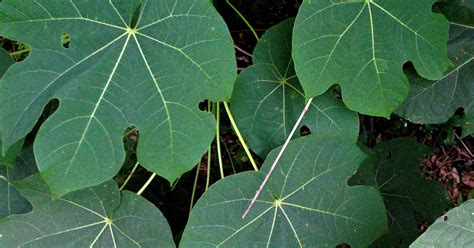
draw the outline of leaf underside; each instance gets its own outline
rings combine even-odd
[[[386,231],[387,222],[381,197],[373,188],[365,186],[348,187],[346,182],[365,158],[365,154],[355,145],[339,140],[324,139],[311,135],[291,141],[268,183],[245,220],[241,216],[276,156],[279,148],[271,152],[262,168],[262,172],[247,172],[227,177],[213,185],[202,197],[193,209],[180,245],[184,247],[236,247],[240,246],[273,247],[332,247],[345,242],[355,247],[366,247]]]
[[[409,91],[409,85],[402,69],[404,62],[411,61],[420,75],[426,78],[434,80],[440,79],[451,64],[446,54],[449,24],[442,15],[434,14],[431,9],[435,0],[402,0],[398,1],[388,0],[343,0],[339,1],[325,0],[306,0],[301,6],[296,20],[293,38],[293,45],[295,68],[307,98],[323,94],[332,85],[337,84],[341,86],[344,103],[352,110],[369,115],[387,117],[404,102]]]
[[[53,99],[59,99],[59,109],[42,125],[34,145],[35,153],[41,175],[49,185],[54,195],[59,196],[75,190],[105,182],[117,173],[125,158],[122,137],[126,129],[133,126],[139,129],[138,160],[146,168],[171,181],[192,168],[206,150],[213,137],[215,125],[213,116],[198,109],[199,102],[205,99],[216,101],[229,100],[232,91],[236,68],[231,37],[222,19],[208,1],[186,0],[151,0],[135,1],[123,0],[101,1],[26,0],[14,1],[4,0],[0,6],[0,35],[29,44],[34,49],[26,60],[11,67],[5,76],[1,95],[4,150],[30,131],[47,103]],[[69,37],[69,48],[62,47],[61,38],[66,33]]]
[[[254,51],[253,58],[254,65],[247,68],[240,74],[234,88],[231,103],[232,112],[243,135],[248,142],[251,149],[263,158],[273,149],[284,143],[305,105],[305,98],[299,82],[295,74],[293,62],[291,55],[291,39],[294,19],[291,18],[267,30],[258,43]],[[316,99],[306,114],[301,126],[307,126],[311,132],[326,137],[343,137],[354,141],[358,140],[359,122],[357,113],[348,110],[341,101],[337,99],[331,90]],[[295,136],[299,136],[298,132]]]
[[[52,195],[44,182],[37,176],[33,176],[17,184],[17,188],[33,204],[33,212],[21,215],[14,215],[0,221],[0,247],[118,247],[175,247],[171,231],[165,218],[153,205],[134,193],[126,191],[120,192],[114,181],[110,181],[100,185],[74,192],[54,201],[51,200]]]

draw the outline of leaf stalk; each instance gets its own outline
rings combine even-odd
[[[256,201],[258,197],[261,193],[266,184],[275,168],[281,158],[283,154],[287,148],[289,143],[294,135],[305,115],[311,105],[314,98],[310,98],[306,104],[306,105],[299,117],[293,128],[279,152],[264,180],[257,191],[255,195],[252,199],[246,210],[242,216],[242,219],[245,219],[248,214]]]
[[[257,171],[259,170],[248,147],[243,138],[237,125],[236,124],[234,119],[227,102],[223,102],[223,104],[232,126],[235,132],[249,159],[255,171]]]

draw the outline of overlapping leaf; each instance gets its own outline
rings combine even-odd
[[[0,154],[0,166],[2,166],[12,167],[19,152],[23,144],[23,141],[19,141],[14,145],[7,151],[6,150],[5,154]],[[7,51],[1,48],[0,49],[0,79],[4,74],[10,66],[14,64],[15,61],[13,59]],[[1,133],[1,123],[0,121],[0,135]],[[1,137],[0,139],[0,145],[2,144]],[[0,86],[1,88],[1,84],[0,82]],[[1,114],[0,117],[1,119]]]
[[[430,226],[427,231],[412,244],[409,248],[445,248],[474,247],[474,200],[469,200],[458,207],[451,210],[444,215],[438,218],[435,223]]]
[[[443,3],[438,3],[436,6],[447,16],[451,23],[449,44],[448,45],[448,53],[455,66],[439,80],[435,81],[426,80],[417,75],[414,71],[410,71],[409,74],[412,85],[407,101],[396,111],[399,115],[415,123],[444,123],[454,114],[457,109],[462,107],[468,110],[469,106],[474,105],[474,13],[474,1],[470,0],[466,1],[460,1],[456,0]]]
[[[14,167],[4,167],[0,166],[0,219],[4,218],[12,214],[20,214],[28,212],[31,210],[31,205],[16,189],[13,184],[15,181],[20,180],[32,175],[37,172],[37,170],[32,147],[24,149],[18,156],[16,159],[16,163]]]
[[[449,24],[443,16],[432,12],[432,6],[435,0],[402,0],[398,1],[388,0],[305,0],[300,9],[295,24],[293,43],[295,68],[307,98],[323,94],[332,85],[337,84],[341,85],[344,103],[351,109],[365,114],[387,117],[404,102],[409,91],[409,84],[401,68],[406,61],[412,61],[416,69],[423,77],[433,80],[440,79],[451,64],[446,54]]]
[[[462,136],[464,137],[474,134],[474,102],[471,106],[466,109],[465,110],[465,115],[462,124]]]
[[[293,127],[305,104],[305,98],[299,82],[295,75],[293,61],[291,57],[291,38],[294,18],[285,21],[269,29],[258,43],[253,55],[254,64],[241,73],[235,85],[231,103],[231,107],[237,123],[252,150],[263,157],[267,155],[270,151],[284,142]],[[309,127],[312,132],[324,137],[344,137],[350,140],[357,140],[359,127],[357,113],[349,111],[341,101],[335,98],[331,90],[316,99],[305,116],[302,125]]]
[[[198,105],[203,99],[224,100],[230,99],[236,69],[231,38],[223,21],[208,1],[186,0],[144,0],[140,1],[118,0],[65,1],[61,0],[4,0],[0,6],[0,35],[29,44],[33,49],[26,61],[13,66],[5,76],[1,96],[4,150],[30,131],[47,103],[56,97],[61,103],[56,113],[43,124],[36,139],[34,148],[41,174],[55,195],[62,195],[68,192],[101,183],[113,177],[119,169],[125,157],[121,136],[128,127],[134,126],[139,129],[138,159],[143,166],[172,181],[195,165],[213,138],[215,125],[212,115],[199,111]],[[68,48],[63,47],[61,39],[66,34],[69,38]]]
[[[389,219],[390,232],[377,240],[371,247],[408,247],[419,235],[419,230],[418,226],[420,219],[425,223],[432,223],[437,217],[445,212],[450,206],[450,201],[448,197],[446,189],[440,183],[432,181],[428,181],[421,175],[419,167],[422,159],[429,154],[429,149],[425,146],[419,143],[413,138],[399,138],[394,140],[382,143],[378,145],[374,148],[374,153],[370,159],[364,162],[355,176],[351,178],[350,183],[374,186],[379,190],[383,197]]]
[[[241,216],[276,156],[279,148],[269,154],[261,172],[248,172],[227,177],[213,185],[201,198],[192,212],[181,242],[181,247],[333,247],[342,243],[347,243],[354,247],[366,247],[386,231],[387,223],[382,199],[375,189],[365,186],[347,186],[346,182],[366,156],[356,145],[340,140],[323,139],[313,135],[291,141],[262,194],[245,220]]]
[[[174,242],[167,221],[158,209],[143,198],[127,191],[120,192],[113,180],[100,185],[68,194],[62,198],[52,201],[50,193],[45,183],[37,176],[33,176],[16,185],[19,190],[33,205],[33,212],[21,215],[14,215],[0,221],[0,247],[90,247],[175,247]]]
[[[2,78],[4,74],[10,66],[14,64],[15,61],[13,59],[7,51],[2,48],[0,50],[0,74]]]

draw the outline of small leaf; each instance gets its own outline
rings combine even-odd
[[[33,204],[33,212],[21,215],[14,215],[0,221],[0,247],[127,247],[175,247],[174,242],[167,221],[158,209],[143,198],[131,192],[125,191],[120,193],[114,181],[110,181],[98,186],[74,192],[54,201],[50,200],[52,196],[44,182],[37,176],[33,176],[17,184],[17,188]]]
[[[293,62],[291,55],[291,38],[294,19],[291,18],[269,29],[262,37],[255,49],[253,56],[254,65],[249,67],[241,73],[236,82],[231,102],[231,107],[237,123],[252,150],[258,154],[264,157],[273,149],[283,144],[297,120],[305,105],[305,98],[299,82],[295,74]],[[359,122],[357,113],[348,110],[340,100],[336,99],[331,90],[314,100],[301,125],[306,126],[315,134],[326,137],[343,137],[353,141],[357,140],[359,128]]]
[[[61,0],[21,1],[5,0],[0,4],[0,35],[29,44],[33,48],[28,59],[11,67],[5,76],[0,96],[2,105],[3,146],[4,151],[32,129],[46,104],[54,99],[59,99],[59,108],[41,127],[34,145],[39,170],[55,196],[60,196],[72,191],[102,183],[116,175],[125,158],[122,137],[128,127],[137,127],[140,135],[137,154],[140,164],[171,182],[193,167],[207,149],[214,136],[215,121],[212,114],[200,111],[198,105],[203,100],[223,101],[230,98],[236,75],[235,59],[232,39],[224,22],[209,1],[183,0],[148,0],[139,1],[113,0],[67,1]],[[66,49],[61,41],[66,33],[69,38]]]
[[[440,182],[429,181],[422,176],[419,167],[422,159],[431,152],[427,146],[418,143],[415,138],[399,138],[393,140],[381,143],[374,148],[375,152],[359,169],[356,175],[351,178],[349,184],[369,185],[377,188],[382,195],[386,207],[390,225],[390,232],[376,241],[371,247],[406,247],[419,236],[418,222],[420,219],[424,222],[431,223],[448,208],[450,207],[450,201],[446,190]]]
[[[465,110],[465,115],[462,122],[462,136],[465,137],[474,134],[474,102],[473,105],[472,105]]]
[[[468,200],[460,206],[451,210],[444,215],[438,218],[435,223],[430,226],[427,231],[416,240],[409,248],[445,248],[474,247],[474,225],[473,227],[474,219],[474,200]]]
[[[8,52],[2,48],[0,48],[0,77],[3,77],[4,74],[10,66],[14,64],[15,62]]]
[[[242,219],[242,214],[261,183],[266,172],[277,155],[279,148],[269,154],[261,172],[247,172],[224,178],[211,187],[198,202],[192,212],[180,245],[184,247],[206,246],[211,247],[323,247],[333,247],[344,242],[354,247],[366,247],[386,231],[387,225],[385,211],[381,197],[372,187],[358,186],[349,187],[346,182],[366,156],[356,145],[335,139],[320,138],[314,135],[310,135],[291,141],[262,194],[253,207],[246,219]]]
[[[343,0],[339,1],[327,0],[305,0],[301,6],[296,20],[293,39],[293,45],[295,68],[307,98],[323,94],[332,85],[337,84],[341,85],[344,102],[350,109],[364,114],[387,117],[404,102],[409,91],[409,84],[401,68],[406,61],[412,61],[416,69],[423,77],[434,80],[440,79],[451,64],[446,54],[449,24],[443,16],[432,12],[432,6],[435,0]]]
[[[432,81],[423,78],[419,76],[412,70],[408,72],[410,81],[412,85],[407,101],[397,110],[397,114],[415,123],[426,123],[435,124],[444,123],[450,119],[459,107],[467,110],[470,105],[474,105],[474,68],[474,0],[463,2],[459,1],[445,3],[441,2],[436,5],[445,13],[451,22],[450,36],[448,46],[448,53],[455,66],[443,76],[440,80]]]
[[[22,139],[9,148],[5,155],[0,155],[0,169],[2,166],[6,167],[10,167],[10,168],[14,167],[15,162],[17,158],[17,156],[20,152],[24,142],[24,140]],[[2,143],[0,139],[0,141],[0,146]]]
[[[14,182],[25,178],[37,172],[37,170],[32,147],[24,148],[16,160],[16,164],[13,168],[7,167],[0,167],[0,220],[12,214],[20,214],[28,212],[31,210],[31,204],[18,192],[14,186]]]

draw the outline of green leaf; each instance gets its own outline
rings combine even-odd
[[[435,0],[402,0],[398,1],[388,0],[306,0],[301,6],[296,20],[293,39],[293,47],[296,72],[306,93],[306,98],[323,94],[332,85],[337,84],[341,85],[344,103],[351,109],[364,114],[387,117],[404,102],[409,91],[409,84],[401,68],[406,61],[412,61],[416,69],[423,77],[433,80],[440,79],[451,64],[446,54],[449,24],[443,16],[432,12],[432,6]]]
[[[418,76],[414,71],[409,71],[409,78],[412,85],[407,101],[397,110],[397,114],[415,123],[426,123],[435,124],[444,123],[450,119],[459,107],[467,109],[470,105],[474,105],[474,84],[472,83],[474,79],[474,44],[473,40],[474,32],[474,1],[470,0],[463,3],[460,1],[452,1],[448,3],[438,3],[436,6],[440,8],[443,13],[445,13],[451,22],[450,35],[448,46],[448,53],[455,66],[439,80],[431,81]]]
[[[15,62],[8,52],[2,48],[0,48],[0,77],[3,77],[4,74],[10,66],[14,64]]]
[[[5,155],[1,155],[0,158],[0,168],[3,166],[12,168],[14,165],[17,158],[17,156],[21,150],[22,146],[23,146],[24,140],[22,139],[9,148]],[[1,146],[2,142],[0,139],[0,144]]]
[[[458,207],[451,210],[444,215],[438,218],[435,223],[430,226],[427,231],[412,244],[409,248],[443,248],[474,247],[474,225],[473,227],[474,219],[474,200],[469,200]]]
[[[439,12],[443,13],[449,20],[452,24],[457,25],[462,24],[470,26],[474,26],[474,15],[473,17],[474,9],[474,0],[439,0],[435,5],[435,9]]]
[[[133,126],[139,128],[138,157],[140,164],[171,182],[193,167],[207,149],[214,136],[215,122],[211,114],[199,111],[198,103],[206,98],[215,101],[229,100],[236,75],[236,66],[232,40],[223,20],[208,1],[182,0],[154,0],[140,1],[118,0],[105,1],[101,0],[81,1],[46,0],[40,1],[22,0],[18,1],[4,0],[0,6],[0,35],[29,44],[33,50],[26,60],[11,67],[5,76],[1,95],[1,104],[6,107],[2,114],[4,151],[30,131],[47,103],[53,99],[59,99],[59,109],[42,125],[34,145],[35,153],[42,176],[57,197],[72,191],[104,182],[116,175],[125,158],[122,137],[127,128]],[[61,40],[65,33],[69,38],[68,48],[63,47]]]
[[[14,215],[0,221],[0,247],[147,247],[175,247],[174,242],[167,221],[158,209],[143,198],[131,192],[126,191],[120,192],[114,181],[109,181],[101,185],[71,193],[55,201],[51,200],[51,195],[45,183],[37,176],[33,176],[17,184],[17,188],[33,204],[33,212],[21,215]]]
[[[354,247],[366,247],[386,231],[387,222],[382,200],[374,188],[365,186],[357,186],[349,187],[346,183],[348,179],[357,169],[366,156],[356,145],[334,139],[320,138],[314,135],[310,135],[291,141],[263,192],[253,207],[246,219],[242,219],[242,215],[278,152],[279,148],[269,154],[261,172],[247,172],[224,178],[211,187],[201,198],[193,209],[180,245],[184,247],[196,247],[200,246],[215,247],[304,247],[333,247],[344,242]]]
[[[11,168],[7,167],[0,167],[0,220],[12,214],[20,214],[28,212],[31,210],[31,204],[18,192],[14,186],[14,182],[25,178],[37,172],[37,170],[32,147],[27,147],[18,156],[15,167]]]
[[[364,162],[355,176],[350,179],[350,184],[369,185],[377,188],[383,197],[389,219],[390,232],[376,241],[371,247],[406,247],[414,241],[419,235],[418,223],[420,219],[424,222],[432,223],[437,217],[445,212],[450,206],[450,201],[446,190],[440,182],[433,181],[429,181],[422,176],[419,167],[422,159],[430,153],[430,149],[426,146],[418,143],[415,138],[398,138],[393,140],[378,144],[374,149],[374,153],[371,158]]]
[[[474,134],[474,102],[470,107],[466,109],[465,115],[462,122],[462,136],[464,137]]]
[[[21,140],[15,144],[4,154],[0,154],[0,166],[3,166],[12,167],[18,154],[20,151],[23,144],[23,140]],[[4,74],[10,66],[14,64],[15,62],[8,52],[2,48],[0,48],[0,79]],[[1,122],[0,125],[0,135],[2,130],[1,126]],[[2,144],[1,138],[0,137],[0,147]],[[1,88],[1,83],[0,86]]]
[[[256,46],[253,56],[254,64],[242,72],[238,78],[234,90],[231,103],[232,112],[240,129],[253,151],[264,157],[273,149],[284,143],[305,105],[305,98],[299,82],[295,74],[293,62],[291,55],[291,38],[294,19],[291,18],[273,27],[266,32]],[[305,116],[301,126],[307,126],[312,132],[325,137],[343,137],[353,141],[357,140],[359,128],[359,122],[357,113],[348,110],[341,101],[335,98],[331,89],[327,93],[315,99],[311,107]]]

